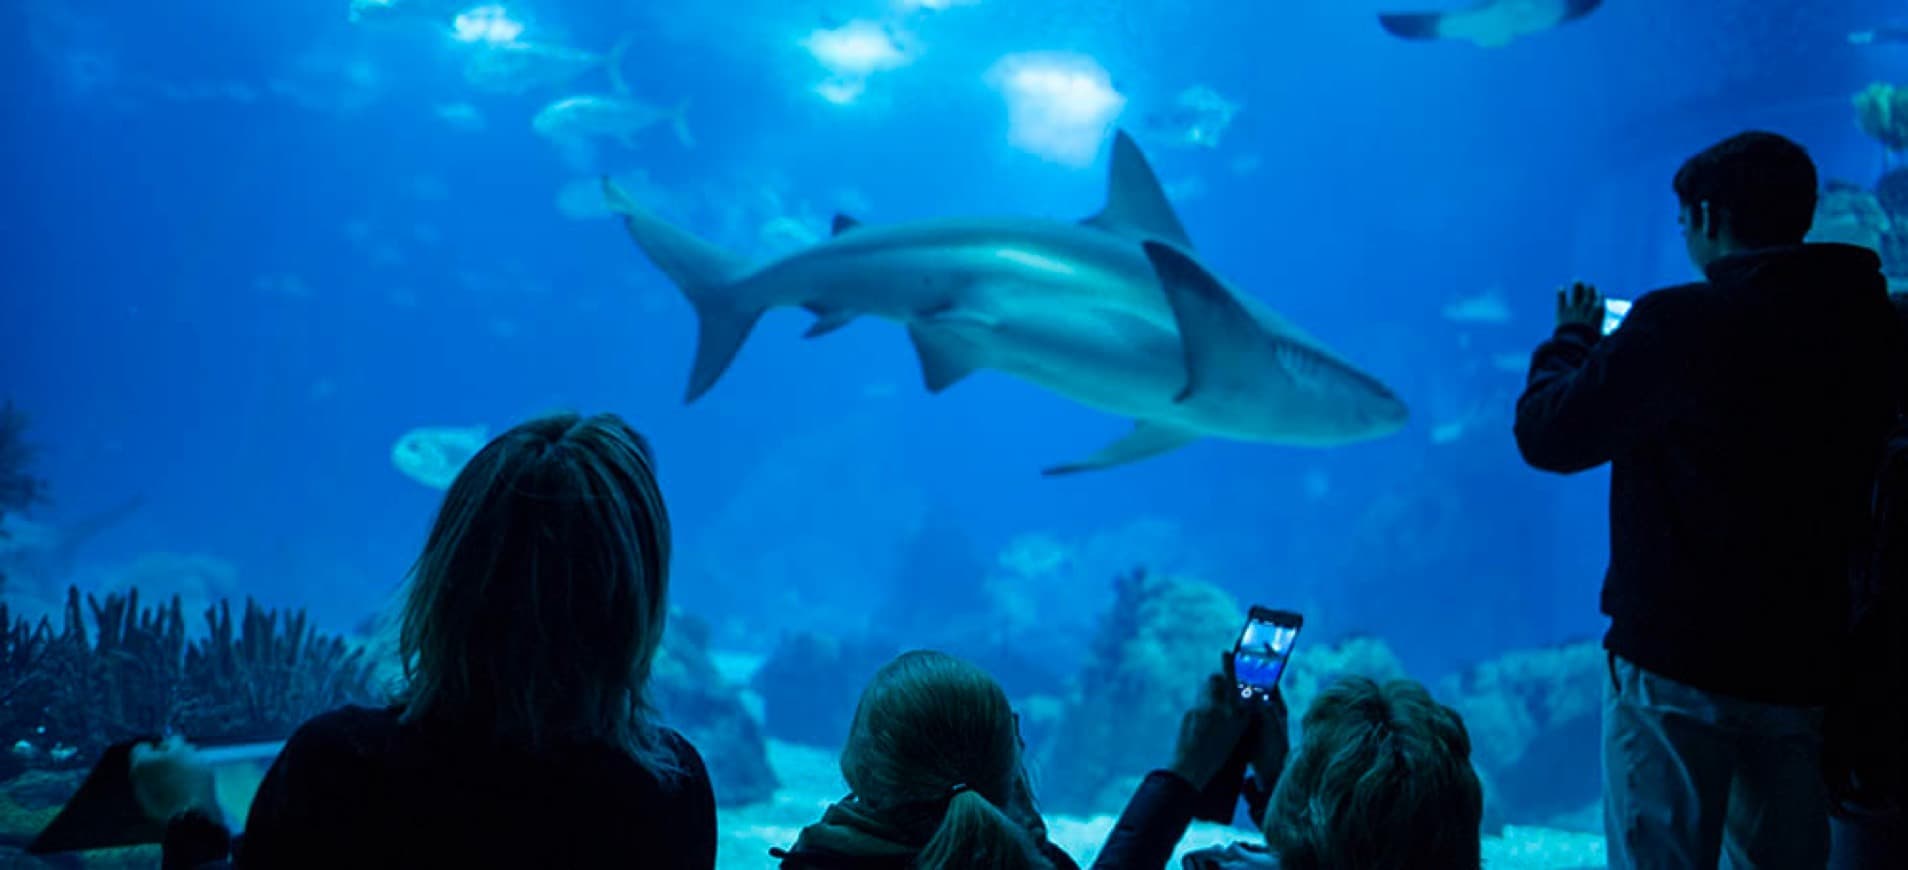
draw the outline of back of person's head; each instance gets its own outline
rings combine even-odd
[[[842,774],[858,800],[879,817],[898,828],[928,835],[915,867],[1020,870],[1051,866],[1039,853],[1030,831],[1004,813],[1021,775],[1020,741],[1014,713],[1001,686],[986,672],[958,658],[930,650],[905,653],[882,668],[863,690],[840,761]]]
[[[617,416],[565,414],[533,419],[502,434],[477,453],[451,483],[413,572],[401,618],[399,645],[407,676],[405,719],[449,724],[506,745],[541,752],[558,746],[607,743],[624,749],[654,772],[670,770],[643,693],[665,629],[671,528],[645,439]]]
[[[1818,173],[1811,158],[1802,146],[1778,134],[1751,130],[1730,137],[1687,159],[1676,174],[1672,184],[1682,206],[1698,212],[1706,202],[1710,221],[1705,231],[1712,234],[1725,231],[1740,244],[1752,249],[1801,243],[1812,225],[1818,196]]]
[[[1363,677],[1346,677],[1322,692],[1303,717],[1301,742],[1280,779],[1264,821],[1266,838],[1284,870],[1403,870],[1477,870],[1481,864],[1482,787],[1470,761],[1470,740],[1458,713],[1434,701],[1421,684],[1403,679],[1380,684]]]

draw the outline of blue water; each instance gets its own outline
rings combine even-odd
[[[529,127],[537,108],[567,93],[605,89],[600,72],[515,97],[477,93],[460,75],[466,47],[439,28],[351,24],[346,0],[275,3],[10,0],[0,12],[6,134],[0,145],[6,280],[0,302],[0,393],[31,413],[56,502],[37,516],[57,524],[141,495],[146,506],[83,554],[100,572],[152,551],[207,554],[234,564],[247,592],[347,631],[389,597],[411,562],[439,495],[393,468],[390,445],[413,426],[509,424],[558,406],[620,412],[655,440],[678,535],[676,603],[728,626],[725,643],[767,645],[782,627],[856,629],[902,572],[909,534],[927,513],[962,535],[981,566],[1025,532],[1078,540],[1158,519],[1177,531],[1098,559],[1039,596],[1050,607],[1100,607],[1112,570],[1134,560],[1202,575],[1247,601],[1308,611],[1308,638],[1379,632],[1424,677],[1501,651],[1595,634],[1604,542],[1602,474],[1559,480],[1523,468],[1508,437],[1508,411],[1521,382],[1491,357],[1527,353],[1548,331],[1552,288],[1580,276],[1621,297],[1685,278],[1667,180],[1682,157],[1737,129],[1766,125],[1806,143],[1828,177],[1872,182],[1881,155],[1855,128],[1848,97],[1871,80],[1908,77],[1908,49],[1848,46],[1845,33],[1885,20],[1891,2],[1613,1],[1587,20],[1501,48],[1405,43],[1377,28],[1374,4],[1334,0],[981,3],[902,13],[889,0],[506,3],[533,37],[598,52],[632,33],[627,76],[636,95],[661,107],[688,101],[693,149],[657,128],[598,154],[602,170],[641,171],[683,205],[691,229],[736,243],[724,207],[764,221],[763,188],[821,229],[848,189],[867,223],[967,213],[1084,217],[1104,198],[1104,155],[1082,166],[1014,146],[1005,100],[984,74],[1004,54],[1053,50],[1092,56],[1127,100],[1122,126],[1202,84],[1243,106],[1216,150],[1143,143],[1163,180],[1205,185],[1176,205],[1205,262],[1395,388],[1415,412],[1408,430],[1372,444],[1310,450],[1208,440],[1129,468],[1047,480],[1037,470],[1094,451],[1129,425],[997,373],[928,396],[901,329],[873,320],[820,340],[800,339],[806,315],[768,316],[717,389],[691,407],[681,401],[696,326],[690,309],[609,219],[572,220],[555,206],[562,185],[588,176]],[[861,18],[886,22],[920,49],[911,64],[871,75],[857,102],[835,106],[813,91],[828,74],[799,44],[804,35]],[[1506,324],[1453,323],[1442,309],[1497,286],[1514,314]],[[477,107],[485,128],[460,130],[434,111],[453,102]],[[979,582],[955,569],[907,582]]]

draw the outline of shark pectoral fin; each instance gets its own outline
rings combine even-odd
[[[816,338],[829,334],[846,326],[859,316],[858,312],[847,310],[815,310],[816,320],[804,334],[804,338]]]
[[[1230,292],[1193,259],[1169,245],[1148,241],[1142,245],[1159,279],[1175,317],[1185,359],[1187,382],[1174,401],[1185,402],[1226,375],[1226,367],[1249,355],[1253,347],[1265,337],[1259,325]]]
[[[860,226],[860,221],[846,214],[837,213],[833,218],[831,235],[839,235]]]
[[[1380,13],[1379,18],[1381,26],[1391,35],[1408,40],[1434,40],[1441,37],[1440,29],[1445,16],[1439,13]]]
[[[908,331],[917,353],[922,372],[925,387],[932,393],[939,393],[966,377],[979,367],[966,350],[954,342],[928,329],[911,325]]]
[[[1190,250],[1192,244],[1145,157],[1129,134],[1121,130],[1116,132],[1110,164],[1107,200],[1103,210],[1081,223],[1114,233],[1145,239],[1150,238],[1168,241]]]
[[[1130,433],[1083,460],[1047,468],[1041,472],[1046,476],[1056,476],[1108,468],[1149,458],[1173,450],[1200,438],[1198,432],[1139,420]]]

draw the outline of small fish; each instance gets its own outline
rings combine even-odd
[[[471,458],[488,443],[487,426],[477,425],[465,427],[422,427],[411,430],[399,438],[392,450],[392,462],[403,473],[419,482],[436,489],[447,489]]]
[[[1454,40],[1470,42],[1481,47],[1501,47],[1519,38],[1546,31],[1587,16],[1601,6],[1601,0],[1481,0],[1470,8],[1459,11],[1440,12],[1383,13],[1379,17],[1381,26],[1392,35],[1409,40]]]
[[[547,105],[533,117],[532,128],[537,134],[558,143],[581,143],[603,139],[613,140],[628,148],[635,147],[635,135],[660,122],[669,122],[683,147],[693,147],[694,140],[686,122],[687,100],[672,109],[665,110],[624,96],[578,95],[561,98]]]
[[[1883,44],[1908,45],[1908,25],[1892,25],[1851,32],[1848,36],[1848,43],[1856,45],[1876,45]]]
[[[465,65],[463,72],[466,82],[482,91],[495,94],[516,95],[535,90],[560,87],[598,68],[603,68],[622,91],[620,68],[631,41],[626,36],[606,55],[553,44],[514,41],[497,43],[482,42]]]
[[[465,101],[437,105],[434,110],[437,117],[450,126],[462,130],[474,132],[484,129],[485,121],[481,111],[475,106]]]
[[[1442,315],[1448,320],[1459,323],[1500,325],[1511,322],[1512,314],[1506,302],[1498,292],[1493,290],[1479,295],[1453,301],[1442,308]]]
[[[1143,127],[1153,138],[1179,146],[1217,148],[1239,110],[1239,106],[1205,85],[1194,85],[1181,92],[1171,106],[1151,113],[1144,120]]]

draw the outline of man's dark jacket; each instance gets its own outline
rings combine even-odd
[[[1638,298],[1619,330],[1604,338],[1591,326],[1563,325],[1534,354],[1526,391],[1518,403],[1514,434],[1526,462],[1540,469],[1569,474],[1612,463],[1609,564],[1600,601],[1612,621],[1604,646],[1646,670],[1709,691],[1755,702],[1822,705],[1834,685],[1848,608],[1848,579],[1883,442],[1908,378],[1908,349],[1874,252],[1853,246],[1824,244],[1770,249],[1721,259],[1706,269],[1708,281],[1658,290]]]

